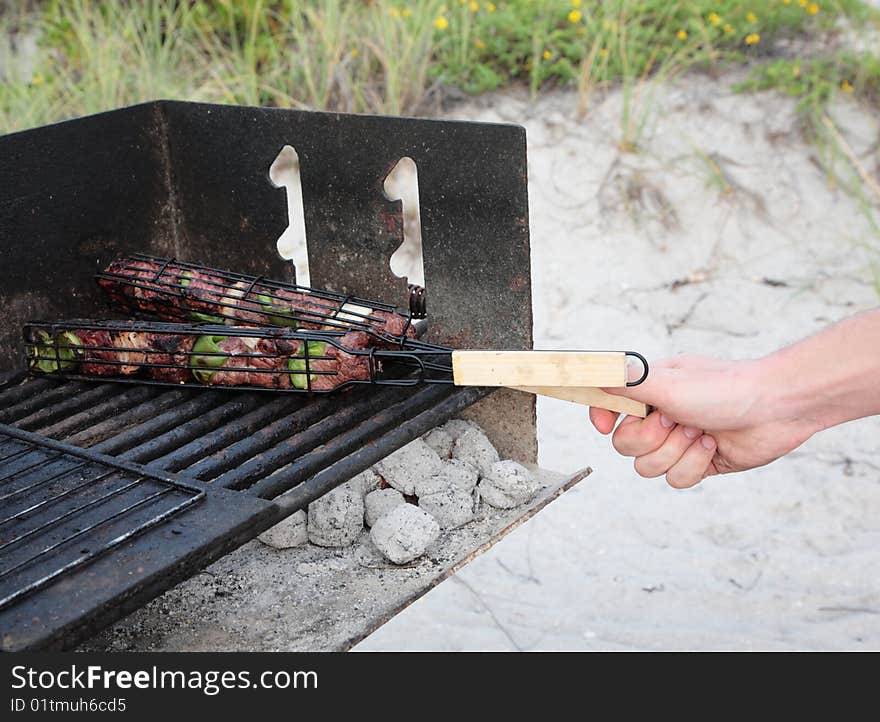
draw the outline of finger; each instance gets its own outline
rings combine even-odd
[[[594,407],[590,407],[589,412],[590,419],[595,428],[602,434],[608,434],[613,430],[619,416],[618,412],[613,412],[609,410]]]
[[[659,448],[665,441],[675,424],[670,418],[665,415],[655,411],[650,414],[644,419],[632,416],[625,417],[618,426],[612,437],[612,444],[621,455],[639,457],[648,454]]]
[[[683,456],[687,450],[702,433],[700,429],[678,425],[673,429],[660,447],[649,453],[636,458],[634,466],[639,475],[648,478],[658,477],[667,473]]]
[[[710,473],[712,466],[712,460],[717,448],[717,444],[714,438],[708,435],[703,435],[697,440],[693,442],[677,463],[670,468],[666,475],[668,484],[674,488],[679,489],[689,488],[697,484]]]

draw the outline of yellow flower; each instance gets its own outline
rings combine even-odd
[[[841,89],[845,92],[849,93],[853,92],[853,87],[849,81],[848,80],[844,80],[841,84]]]
[[[757,18],[755,14],[752,12],[748,12],[746,16],[748,22],[753,24],[757,22]]]
[[[442,31],[447,29],[449,24],[445,16],[439,16],[434,20],[433,24],[436,29]]]
[[[582,15],[580,11],[576,10],[573,10],[568,13],[568,21],[571,23],[578,23],[581,19]]]
[[[487,4],[487,8],[486,8],[489,13],[494,13],[496,10],[496,6],[495,4],[491,2]]]
[[[783,3],[787,5],[790,5],[792,1],[793,0],[783,0]]]
[[[795,78],[799,77],[801,73],[801,69],[800,66],[796,65],[792,67],[792,74]]]
[[[754,45],[760,43],[760,35],[756,33],[753,33],[746,36],[745,41],[746,45]]]
[[[44,82],[44,77],[39,73],[37,73],[32,76],[31,84],[35,86],[40,85]]]
[[[798,0],[798,4],[802,7],[806,7],[807,3],[808,5],[808,0]]]
[[[359,49],[355,48],[349,52],[350,57],[354,58],[358,57],[359,53]]]
[[[820,7],[816,3],[812,3],[807,6],[807,13],[811,15],[816,15],[820,11]]]
[[[475,46],[480,49],[481,49],[485,48],[485,44],[480,38],[476,38],[474,42]]]
[[[708,16],[709,22],[714,26],[718,26],[722,22],[722,18],[715,12],[711,12]]]
[[[678,39],[683,41],[687,39],[688,38],[688,34],[686,30],[682,29],[680,29],[676,34]]]
[[[401,11],[402,16],[406,18],[410,16],[412,11],[408,8],[404,7]]]
[[[543,53],[543,59],[548,60],[552,58],[552,52],[548,50],[544,50]]]
[[[607,48],[601,48],[598,52],[598,53],[601,57],[606,58],[609,56],[609,52]]]
[[[571,0],[571,6],[574,8],[580,8],[582,4],[581,0]]]
[[[398,18],[400,16],[400,12],[398,8],[394,7],[390,7],[389,12],[390,16],[394,18]]]
[[[472,0],[469,4],[469,8],[471,12],[477,12],[479,9],[479,4],[476,2]]]
[[[734,27],[728,23],[729,24],[725,24],[723,29],[725,33],[730,34],[734,33],[735,31]]]

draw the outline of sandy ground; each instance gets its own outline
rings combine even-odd
[[[618,152],[622,96],[618,91],[594,102],[586,119],[576,118],[577,97],[569,93],[547,94],[533,104],[517,93],[488,96],[456,109],[450,117],[523,123],[528,129],[536,348],[633,348],[655,358],[686,351],[732,358],[760,355],[879,302],[870,271],[880,247],[857,203],[819,167],[817,149],[800,134],[792,101],[768,94],[741,96],[727,90],[734,78],[691,77],[654,98],[654,112],[635,155]],[[823,432],[786,458],[760,470],[710,479],[691,491],[674,491],[662,479],[642,480],[588,425],[583,407],[544,400],[539,405],[540,463],[551,470],[571,471],[590,464],[595,470],[590,478],[367,639],[358,649],[879,649],[880,638],[880,417]],[[867,170],[877,176],[880,121],[849,98],[833,109],[834,120]]]

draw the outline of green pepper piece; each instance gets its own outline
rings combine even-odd
[[[184,288],[188,287],[191,284],[192,274],[190,271],[184,271],[181,275],[180,273],[181,278],[179,280],[179,285]]]
[[[206,335],[198,338],[194,344],[190,355],[194,366],[205,367],[221,367],[229,357],[219,348],[218,344],[226,339],[226,336],[216,336]],[[194,377],[199,383],[207,384],[216,371],[200,368],[191,370]],[[196,354],[213,354],[200,356]]]
[[[273,303],[271,298],[265,295],[261,294],[257,296],[257,300],[261,305],[261,312],[269,314],[268,318],[274,325],[290,327],[297,327],[297,321],[289,316],[293,314],[293,309],[277,305]],[[273,315],[278,313],[289,314],[285,316]]]
[[[31,368],[46,373],[52,373],[73,367],[77,362],[78,347],[82,346],[82,342],[74,333],[67,331],[59,333],[54,343],[51,337],[46,331],[37,331],[38,345],[34,345],[32,352],[34,358],[30,361]]]
[[[288,368],[292,385],[298,389],[308,389],[308,384],[306,377],[306,366],[305,351],[302,349],[298,355],[290,357],[288,361]],[[309,366],[312,366],[315,357],[323,356],[326,350],[327,343],[316,341],[307,341],[309,357]],[[315,381],[318,375],[312,372],[309,376],[309,381]]]
[[[308,389],[308,384],[305,373],[306,367],[305,359],[300,357],[291,357],[288,361],[288,368],[292,385],[298,389]]]
[[[222,325],[224,324],[224,319],[221,317],[204,314],[197,312],[191,311],[189,315],[191,319],[207,323]]]
[[[78,355],[80,351],[79,347],[83,345],[81,339],[75,334],[69,331],[65,331],[58,335],[59,356],[62,359],[61,368],[68,368],[75,365]]]
[[[51,373],[56,370],[54,358],[54,350],[51,345],[51,337],[46,331],[38,330],[34,334],[33,345],[28,349],[33,358],[30,361],[30,368],[45,373]],[[47,358],[40,358],[38,357],[49,357]]]
[[[325,353],[327,344],[326,342],[312,341],[307,341],[309,356],[311,358],[323,356]]]

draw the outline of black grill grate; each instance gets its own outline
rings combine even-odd
[[[0,426],[0,561],[0,610],[36,592],[140,534],[170,519],[204,497],[203,489],[91,452],[71,449],[44,437],[5,425]]]
[[[445,385],[360,387],[333,395],[276,394],[71,381],[41,377],[0,392],[0,649],[68,648],[310,502],[486,395],[492,390]]]

